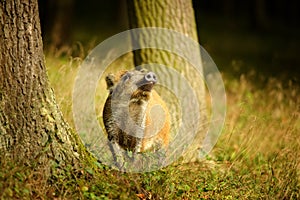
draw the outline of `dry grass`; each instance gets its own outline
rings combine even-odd
[[[207,158],[214,164],[209,166],[209,162],[170,166],[159,171],[140,174],[124,174],[108,169],[104,166],[99,166],[99,171],[94,171],[88,168],[76,171],[70,167],[65,174],[54,173],[50,179],[46,179],[43,175],[43,170],[36,171],[32,166],[23,166],[8,159],[0,162],[0,199],[79,199],[138,199],[137,195],[151,199],[300,199],[300,139],[300,112],[299,85],[295,85],[290,81],[281,81],[275,78],[256,80],[256,73],[252,72],[237,79],[224,75],[228,102],[226,123],[222,134],[213,152],[213,156]],[[55,92],[57,101],[66,119],[72,124],[72,90],[77,69],[81,59],[73,58],[60,58],[53,56],[46,56],[50,81]]]

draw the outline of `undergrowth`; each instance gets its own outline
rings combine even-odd
[[[10,158],[0,161],[0,199],[300,199],[300,139],[300,113],[299,86],[288,80],[284,81],[269,77],[257,80],[255,72],[242,75],[238,79],[222,74],[225,81],[227,100],[227,118],[222,134],[212,153],[205,162],[171,165],[158,171],[137,174],[123,173],[113,170],[99,164],[99,168],[95,170],[85,167],[76,170],[71,166],[66,167],[63,172],[59,171],[56,166],[52,166],[50,178],[45,175],[48,169],[35,168],[36,164],[30,166],[16,163]],[[72,89],[76,73],[81,59],[63,58],[52,56],[46,56],[46,63],[51,84],[54,89],[58,103],[67,121],[73,126],[72,117]]]

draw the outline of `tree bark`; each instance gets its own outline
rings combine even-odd
[[[71,130],[69,126],[64,120],[55,100],[53,92],[50,88],[44,62],[43,49],[38,11],[38,5],[37,0],[8,0],[0,2],[0,110],[0,151],[1,156],[12,156],[17,160],[28,160],[28,165],[33,159],[41,164],[46,165],[54,162],[58,164],[68,164],[75,165],[87,159],[89,155],[85,151],[76,134]]]
[[[191,0],[163,0],[159,1],[147,0],[128,0],[129,20],[129,24],[131,28],[156,27],[171,29],[191,38],[195,41],[198,41],[195,18]],[[146,49],[141,49],[134,52],[134,58],[135,66],[150,63],[158,63],[173,68],[182,74],[186,78],[189,80],[192,87],[197,96],[200,101],[198,101],[199,107],[199,113],[201,113],[201,124],[204,125],[206,121],[205,103],[204,99],[205,99],[204,83],[202,77],[197,76],[196,72],[189,62],[179,56],[162,50],[144,48]],[[204,127],[203,129],[197,133],[193,143],[191,144],[183,157],[184,162],[189,162],[198,160],[199,151],[202,146]],[[200,63],[201,63],[200,49],[182,45],[183,51],[195,55]],[[174,41],[172,37],[167,42],[186,44],[182,41]],[[146,32],[144,37],[159,37],[159,35],[146,35]],[[179,121],[175,121],[173,116],[173,125],[179,124]],[[176,102],[167,102],[171,106]],[[172,99],[174,98],[168,97],[164,99]],[[143,43],[142,40],[137,42]],[[158,43],[162,41],[157,41]]]

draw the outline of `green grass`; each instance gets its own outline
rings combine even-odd
[[[9,158],[0,161],[0,199],[139,199],[138,196],[150,199],[300,199],[300,139],[300,113],[299,86],[288,80],[283,81],[275,78],[265,78],[258,81],[253,70],[251,73],[243,74],[237,78],[224,74],[223,78],[225,82],[228,103],[226,123],[221,136],[210,157],[205,162],[172,165],[158,171],[138,174],[124,174],[101,165],[97,171],[87,168],[74,170],[71,166],[62,174],[53,166],[51,178],[46,178],[45,174],[48,169],[35,169],[35,165],[29,166],[18,164]],[[47,55],[46,60],[50,82],[55,92],[57,101],[67,121],[73,126],[72,117],[72,90],[75,77],[81,58],[66,57],[62,58],[54,55]],[[100,87],[101,96],[99,102],[103,101],[106,91]],[[101,107],[95,110],[101,111]]]

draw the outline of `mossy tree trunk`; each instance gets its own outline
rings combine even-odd
[[[38,5],[37,0],[8,0],[0,2],[0,111],[0,148],[1,160],[6,156],[11,156],[18,160],[31,162],[35,160],[41,165],[47,166],[54,162],[59,165],[77,165],[86,160],[89,155],[85,151],[76,134],[70,129],[68,124],[64,120],[55,100],[54,95],[49,85],[48,79],[44,62],[43,49],[38,11]]]
[[[191,38],[195,41],[198,41],[196,25],[193,7],[192,6],[192,0],[161,0],[157,1],[151,0],[128,0],[129,22],[130,28],[157,27],[170,29],[182,33],[182,34]],[[191,85],[199,100],[199,112],[201,116],[201,122],[203,129],[197,133],[193,143],[192,143],[184,156],[184,162],[189,162],[198,160],[199,150],[201,149],[202,145],[204,131],[204,125],[206,122],[206,112],[204,82],[202,78],[196,75],[197,73],[187,60],[177,55],[162,50],[145,48],[134,52],[134,58],[135,66],[150,63],[156,63],[171,67],[175,69],[183,75],[189,80]],[[174,38],[169,38],[169,41],[182,44],[183,51],[191,54],[192,55],[196,55],[198,62],[201,66],[201,61],[200,48],[191,47],[183,41],[174,41]],[[159,35],[148,35],[145,33],[145,37],[157,37],[157,43],[159,43]],[[173,121],[172,123],[178,123]]]

